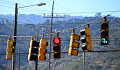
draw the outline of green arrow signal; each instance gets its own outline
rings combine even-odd
[[[102,43],[106,43],[105,44],[109,42],[105,39],[102,39]]]

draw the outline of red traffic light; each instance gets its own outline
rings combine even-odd
[[[53,58],[61,58],[61,37],[54,37],[53,42]]]
[[[60,43],[60,39],[58,38],[54,38],[53,42],[57,44]]]

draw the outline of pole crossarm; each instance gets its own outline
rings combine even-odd
[[[54,17],[50,16],[52,17],[48,17],[46,15],[45,17],[45,13],[43,17],[45,18],[49,18],[53,17],[52,18],[63,18],[67,17],[65,15],[62,17],[58,17],[56,14],[56,17],[53,16]]]

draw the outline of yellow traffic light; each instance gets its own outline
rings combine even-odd
[[[61,58],[61,37],[54,37],[53,42],[53,56],[56,60],[56,58]]]
[[[92,51],[92,45],[91,44],[87,44],[87,49],[88,51]]]
[[[101,37],[101,45],[109,45],[109,22],[107,21],[101,21],[101,31],[100,29],[101,35],[100,34]]]
[[[38,54],[38,50],[39,42],[35,41],[36,40],[31,40],[30,43],[29,53],[28,57],[28,61],[37,60],[37,58],[36,54]]]
[[[90,28],[85,28],[85,32],[86,36],[90,36]]]
[[[74,34],[74,31],[71,33],[71,40],[70,40],[69,55],[74,55],[74,56],[77,56],[78,55],[78,51],[77,48],[79,48],[79,42],[76,42],[76,41],[79,41],[80,38],[80,35],[77,34]],[[75,40],[77,40],[75,41]],[[73,29],[74,30],[74,29]]]
[[[90,35],[86,36],[87,50],[89,51],[92,51],[91,39]]]
[[[73,49],[71,46],[69,49],[69,55],[72,55],[77,56],[78,54],[78,50],[77,49]]]
[[[89,28],[85,28],[85,29],[80,31],[81,35],[85,37],[82,37],[81,40],[82,44],[83,42],[82,49],[83,50],[92,51],[91,39],[90,34],[90,29]]]
[[[48,46],[47,41],[47,39],[42,38],[40,41],[39,49],[38,60],[46,60],[46,58],[45,54],[47,50],[46,49],[47,44]]]
[[[13,40],[10,40],[10,38],[7,42],[7,47],[6,56],[6,60],[8,60],[12,59],[12,52],[13,44]]]

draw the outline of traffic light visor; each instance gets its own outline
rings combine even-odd
[[[54,53],[54,58],[60,58],[60,54],[61,53],[58,52]]]
[[[108,23],[104,22],[101,24],[101,28],[105,28],[103,29],[108,28]]]
[[[53,48],[53,50],[57,51],[61,48],[60,47],[59,45],[55,45]]]
[[[82,48],[83,52],[85,50],[87,50],[87,45],[85,43],[83,46],[82,44]]]
[[[85,35],[85,29],[84,29],[80,31],[80,33],[82,36]]]
[[[102,30],[101,33],[102,36],[108,36],[108,31],[104,30]]]
[[[81,40],[82,43],[86,43],[86,37],[82,37]]]

